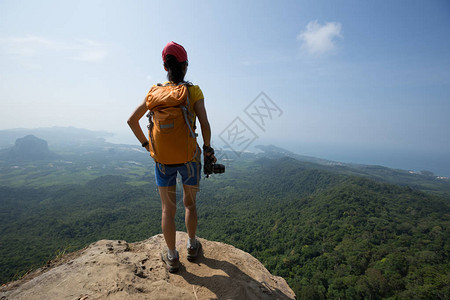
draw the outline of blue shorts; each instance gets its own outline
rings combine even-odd
[[[195,186],[199,185],[200,177],[201,163],[195,162],[189,162],[185,164],[173,165],[166,165],[155,162],[155,174],[156,182],[157,186],[164,187],[176,185],[177,172],[181,174],[183,185]]]

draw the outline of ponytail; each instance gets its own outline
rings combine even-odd
[[[167,68],[167,72],[168,70],[167,76],[168,80],[173,82],[177,84],[184,81],[184,78],[185,74],[183,71],[184,67],[187,66],[187,61],[182,62],[178,62],[175,56],[169,54],[165,56],[165,60],[164,67]]]

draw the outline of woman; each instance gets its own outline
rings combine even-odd
[[[201,151],[198,151],[199,155],[191,161],[184,164],[171,165],[155,162],[155,177],[162,203],[162,220],[161,224],[163,233],[167,247],[161,254],[162,259],[170,272],[176,272],[179,268],[179,254],[175,247],[176,241],[175,215],[176,211],[176,181],[177,173],[181,174],[183,185],[183,201],[185,209],[185,222],[189,238],[187,245],[188,260],[194,260],[198,255],[201,245],[196,238],[197,221],[196,196],[199,186],[201,165],[200,158]],[[181,83],[185,83],[184,79],[188,65],[187,53],[182,46],[174,42],[169,42],[163,50],[162,56],[168,80],[164,85],[171,84],[177,85]],[[198,118],[201,128],[204,145],[204,155],[212,155],[214,163],[216,160],[210,146],[211,132],[204,103],[203,93],[197,85],[188,84],[190,109],[193,114],[193,124],[195,124],[195,118]],[[139,124],[139,120],[147,113],[146,98],[140,106],[139,105],[128,120],[128,123],[139,142],[149,151],[149,143]]]

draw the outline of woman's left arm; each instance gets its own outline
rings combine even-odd
[[[139,123],[139,121],[144,115],[147,111],[146,100],[144,99],[143,103],[137,107],[130,117],[129,118],[127,122],[134,134],[141,144],[143,144],[148,141],[147,138],[143,132],[141,127]],[[145,148],[149,151],[149,146],[148,144]]]

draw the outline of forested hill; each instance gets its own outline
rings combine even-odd
[[[342,298],[371,298],[390,297],[434,299],[450,295],[449,261],[450,239],[449,199],[423,193],[410,188],[379,183],[365,178],[344,176],[309,168],[307,164],[286,158],[275,161],[259,161],[251,172],[238,178],[232,189],[238,195],[229,206],[227,201],[222,201],[230,187],[219,188],[208,196],[200,217],[207,220],[202,228],[203,235],[233,244],[251,253],[265,264],[271,272],[284,277],[301,299]]]
[[[240,161],[227,166],[227,172],[202,181],[198,202],[199,224],[198,236],[229,243],[250,253],[257,258],[274,274],[285,278],[300,299],[349,298],[354,299],[392,297],[434,299],[445,299],[450,293],[449,269],[450,241],[449,199],[442,196],[428,194],[405,186],[397,186],[326,170],[314,164],[289,158],[264,159]],[[139,167],[131,170],[122,170],[123,176],[101,176],[86,183],[31,187],[0,187],[0,247],[1,281],[5,282],[33,267],[37,267],[61,252],[74,250],[100,239],[122,239],[132,242],[142,240],[160,232],[160,201],[149,169]],[[178,200],[177,229],[185,230],[182,203]]]

